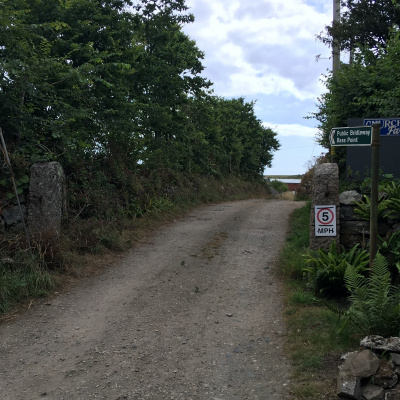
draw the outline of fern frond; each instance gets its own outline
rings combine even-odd
[[[344,317],[346,323],[350,323],[359,329],[361,334],[367,335],[374,334],[384,336],[397,335],[400,329],[400,288],[392,285],[387,261],[379,252],[377,254],[369,277],[365,277],[357,272],[353,266],[348,266],[345,277],[346,286],[350,292],[350,297],[351,305]]]

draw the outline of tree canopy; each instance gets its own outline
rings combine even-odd
[[[342,0],[341,5],[342,10],[340,21],[336,21],[331,26],[327,26],[324,32],[319,35],[319,39],[326,44],[332,47],[334,39],[339,43],[341,50],[352,51],[359,48],[368,48],[376,53],[380,48],[384,48],[390,36],[390,30],[395,26],[400,25],[400,8],[397,0]]]
[[[342,4],[347,7],[340,24],[327,29],[328,35],[325,42],[332,45],[332,35],[336,34],[342,49],[353,50],[354,56],[348,64],[342,62],[340,67],[335,76],[329,72],[325,78],[326,92],[319,97],[317,106],[318,111],[311,115],[319,121],[320,132],[316,140],[325,147],[329,148],[329,133],[334,126],[347,126],[347,118],[377,117],[384,118],[399,115],[400,109],[400,83],[398,70],[400,49],[400,33],[398,25],[400,21],[400,9],[397,0],[372,1],[360,0],[347,0]]]
[[[264,167],[271,164],[273,152],[280,147],[275,133],[254,116],[254,103],[248,103],[241,99],[224,99],[212,94],[210,81],[203,76],[202,51],[182,30],[182,25],[195,21],[182,0],[4,0],[0,4],[0,123],[15,158],[23,158],[27,166],[36,161],[57,160],[73,175],[78,169],[105,169],[116,176],[127,170],[138,173],[151,169],[167,168],[172,170],[220,176],[231,174],[247,178],[261,175]]]

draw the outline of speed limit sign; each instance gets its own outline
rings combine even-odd
[[[336,205],[326,205],[324,206],[315,206],[315,236],[336,236]]]

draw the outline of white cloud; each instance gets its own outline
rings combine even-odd
[[[288,92],[301,100],[317,97],[321,87],[316,77],[322,66],[315,63],[315,56],[325,50],[321,43],[316,43],[315,36],[331,21],[330,8],[321,9],[321,5],[328,2],[318,2],[314,7],[301,0],[254,0],[250,2],[245,0],[188,0],[187,3],[197,20],[184,29],[205,53],[206,76],[215,84],[216,93],[226,97],[240,96],[259,93],[280,95]],[[213,74],[216,69],[222,69],[226,72],[221,80],[221,72],[215,80]]]
[[[282,144],[280,149],[274,156],[274,170],[278,173],[301,173],[315,150],[319,155],[322,149],[314,142],[318,129],[311,126],[313,122],[303,118],[316,110],[317,97],[326,90],[320,79],[331,65],[329,48],[316,41],[316,37],[332,19],[332,0],[186,0],[189,11],[195,15],[195,22],[184,27],[184,31],[193,39],[205,54],[203,64],[206,68],[204,75],[214,83],[214,94],[228,98],[243,97],[248,101],[256,100],[254,109],[258,118],[278,133],[278,139]],[[314,58],[321,53],[323,58],[318,64]]]
[[[270,128],[280,136],[295,136],[310,137],[315,138],[318,132],[318,128],[314,128],[298,124],[276,124],[267,122],[263,122],[263,125]]]

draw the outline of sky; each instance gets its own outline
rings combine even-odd
[[[315,143],[318,121],[304,118],[317,110],[317,98],[326,90],[321,80],[326,72],[331,69],[330,49],[316,40],[316,36],[332,21],[333,0],[185,0],[189,10],[195,17],[195,22],[185,26],[183,30],[205,54],[203,62],[205,69],[203,75],[213,82],[214,94],[228,99],[242,97],[247,101],[255,101],[254,112],[265,126],[274,130],[281,145],[280,149],[275,153],[271,168],[265,168],[265,174],[274,175],[286,175],[301,174],[307,171],[313,160],[327,150]],[[316,61],[317,55],[321,55],[320,60]]]

